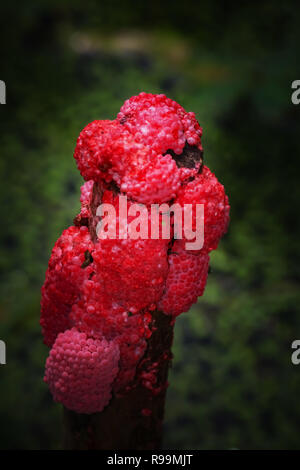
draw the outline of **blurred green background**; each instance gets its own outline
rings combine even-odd
[[[205,161],[225,186],[232,206],[230,230],[211,259],[212,269],[204,295],[188,314],[181,315],[176,324],[173,367],[171,371],[166,410],[164,447],[170,449],[299,449],[300,404],[300,368],[291,364],[291,342],[300,337],[300,295],[299,204],[300,108],[291,103],[291,82],[300,78],[298,49],[300,42],[299,7],[289,2],[242,2],[235,8],[222,1],[146,2],[29,0],[22,3],[6,2],[1,5],[1,60],[0,77],[7,85],[7,104],[0,107],[1,237],[0,338],[7,343],[7,364],[0,367],[0,447],[4,449],[55,449],[61,446],[61,407],[54,403],[42,378],[47,349],[43,344],[39,324],[40,291],[52,246],[63,229],[70,225],[78,210],[81,179],[72,156],[78,133],[90,120],[114,118],[125,99],[142,91],[166,94],[190,111],[195,111],[204,132]]]

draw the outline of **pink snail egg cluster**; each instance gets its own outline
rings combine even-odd
[[[119,348],[115,342],[90,338],[84,333],[80,333],[74,328],[59,334],[50,352],[50,354],[46,362],[45,380],[49,385],[55,401],[63,402],[66,407],[79,413],[92,413],[96,409],[103,409],[108,403],[111,397],[111,385],[118,372]]]
[[[174,318],[191,307],[204,292],[209,265],[209,253],[216,248],[229,223],[229,203],[223,187],[211,171],[202,162],[201,128],[192,112],[187,112],[178,104],[165,96],[142,93],[125,101],[115,121],[94,121],[86,126],[79,135],[74,155],[79,171],[86,181],[81,190],[81,210],[74,220],[74,225],[65,230],[55,244],[49,262],[41,300],[41,324],[45,342],[51,349],[46,365],[45,379],[55,400],[78,413],[100,412],[109,403],[112,393],[119,395],[125,393],[136,380],[155,395],[165,387],[157,383],[158,362],[137,374],[137,367],[142,364],[149,340],[154,330],[153,313],[158,310]],[[129,222],[132,218],[129,213],[132,205],[138,203],[150,208],[151,204],[166,204],[169,208],[174,202],[183,207],[188,203],[193,210],[198,203],[204,206],[204,243],[201,248],[191,251],[186,248],[186,240],[176,239],[173,225],[167,238],[98,238],[95,228],[97,222],[96,205],[107,202],[115,208],[117,228],[123,227],[124,222],[119,203],[119,196],[126,196],[128,200],[126,218]],[[196,229],[195,210],[192,214],[193,231]],[[160,361],[165,361],[166,353],[162,350]],[[144,416],[152,414],[147,410],[142,410]],[[160,230],[164,221],[160,218]],[[148,227],[151,223],[149,210]]]

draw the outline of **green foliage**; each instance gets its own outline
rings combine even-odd
[[[212,270],[205,293],[196,306],[177,320],[173,362],[166,410],[165,447],[182,449],[249,448],[299,448],[297,435],[300,412],[297,399],[300,388],[300,369],[290,363],[291,343],[300,335],[299,292],[300,265],[298,204],[299,198],[299,111],[290,101],[290,83],[297,78],[297,42],[300,38],[296,11],[287,3],[280,8],[273,2],[261,2],[259,10],[255,5],[241,6],[233,11],[222,9],[217,2],[187,3],[184,11],[182,3],[139,6],[128,1],[127,6],[117,7],[111,2],[64,2],[29,2],[16,12],[13,3],[3,6],[1,53],[3,67],[1,79],[6,80],[8,105],[0,107],[1,130],[0,191],[1,214],[0,253],[1,286],[0,291],[0,338],[7,342],[7,365],[0,368],[1,383],[0,394],[0,448],[58,448],[61,444],[61,407],[54,404],[42,379],[47,349],[43,344],[38,323],[40,290],[52,246],[63,229],[70,225],[79,208],[79,188],[82,180],[71,156],[80,130],[91,120],[114,117],[125,99],[142,91],[165,93],[196,114],[204,129],[205,160],[226,187],[232,207],[230,231],[211,257]],[[14,28],[9,21],[13,16]]]

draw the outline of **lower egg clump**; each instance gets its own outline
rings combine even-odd
[[[59,334],[50,352],[50,354],[46,362],[45,380],[49,385],[54,400],[60,402],[70,409],[80,413],[92,413],[96,410],[102,410],[108,403],[111,397],[111,386],[118,372],[119,348],[115,342],[109,342],[105,340],[100,340],[88,338],[86,334],[78,332],[75,328],[71,329]]]
[[[93,121],[79,135],[74,155],[79,169],[86,182],[81,189],[81,210],[74,220],[75,225],[65,230],[54,246],[42,290],[41,311],[41,324],[45,342],[51,349],[46,364],[45,379],[55,400],[78,413],[99,413],[109,403],[112,393],[120,396],[138,383],[155,395],[166,387],[158,381],[160,365],[171,356],[168,351],[160,351],[158,360],[151,364],[148,360],[143,364],[151,336],[159,326],[154,320],[154,313],[159,311],[173,319],[190,308],[204,292],[209,265],[209,253],[217,247],[219,240],[226,231],[229,220],[229,203],[223,187],[212,172],[202,164],[201,129],[193,113],[187,113],[180,105],[164,96],[143,93],[126,101],[115,121]],[[116,226],[122,226],[124,216],[118,204],[120,196],[127,197],[126,219],[132,220],[132,206],[137,203],[149,209],[151,204],[165,204],[169,209],[175,201],[182,209],[187,204],[192,212],[193,231],[197,228],[194,210],[197,204],[204,204],[204,244],[193,250],[187,249],[185,238],[177,240],[172,217],[169,234],[163,238],[140,237],[136,238],[118,236],[104,239],[100,238],[95,230],[99,217],[96,210],[99,203],[110,204],[116,214]],[[140,230],[151,226],[150,214]],[[159,217],[160,234],[165,221]],[[151,416],[146,407],[141,413],[145,416]]]

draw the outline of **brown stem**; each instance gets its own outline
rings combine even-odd
[[[145,355],[137,369],[136,380],[130,385],[130,390],[120,397],[113,396],[109,404],[102,412],[89,415],[78,414],[64,408],[64,445],[66,449],[75,449],[79,450],[94,449],[117,450],[127,449],[132,450],[157,449],[161,448],[162,428],[167,381],[168,369],[171,358],[171,348],[173,336],[173,325],[170,317],[160,312],[155,312],[153,316],[153,323],[154,329],[152,335],[148,341],[148,347]],[[141,378],[142,372],[148,372],[149,364],[158,363],[155,388],[160,391],[156,394],[142,384]]]
[[[152,316],[152,334],[148,341],[146,353],[137,368],[135,379],[130,385],[129,390],[121,396],[113,396],[109,404],[102,412],[89,415],[79,414],[64,408],[64,448],[69,449],[105,449],[109,450],[134,449],[140,450],[145,449],[157,449],[161,448],[163,417],[169,364],[172,357],[171,350],[173,335],[173,325],[172,318],[156,310]],[[96,215],[97,208],[101,202],[103,190],[101,185],[94,183],[91,205],[91,215],[88,224],[92,239],[95,243],[97,239],[96,228],[99,219]],[[151,373],[154,364],[155,381],[154,388],[147,388],[147,379],[144,375]],[[89,262],[89,255],[87,251],[85,264]]]

